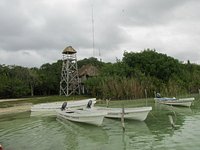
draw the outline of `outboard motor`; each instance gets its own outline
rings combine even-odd
[[[91,108],[92,104],[92,100],[89,100],[87,106],[87,108]]]
[[[67,102],[64,102],[61,107],[61,111],[65,110],[67,106]]]
[[[156,98],[161,98],[161,94],[160,93],[156,93]]]

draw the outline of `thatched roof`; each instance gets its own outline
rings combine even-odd
[[[69,46],[67,47],[63,50],[62,54],[75,54],[76,52],[77,51],[73,48],[71,47],[73,46]]]
[[[79,77],[84,76],[97,76],[99,73],[98,69],[94,66],[90,64],[86,65],[84,65],[78,70],[79,76]]]

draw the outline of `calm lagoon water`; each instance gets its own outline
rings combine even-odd
[[[75,123],[68,121],[57,120],[55,116],[43,117],[30,117],[30,112],[20,113],[16,114],[2,115],[0,117],[0,144],[2,144],[5,150],[57,150],[131,150],[135,149],[140,150],[161,150],[159,149],[168,150],[186,150],[190,149],[195,150],[199,150],[200,146],[200,99],[196,98],[194,104],[191,108],[175,107],[155,104],[149,101],[148,106],[152,106],[153,110],[149,114],[145,122],[125,120],[125,133],[122,129],[120,120],[108,119],[104,119],[103,125],[99,127],[85,124]],[[169,114],[173,117],[176,127],[175,129],[172,128],[168,118]],[[124,104],[130,107],[134,106],[130,100]],[[119,106],[122,104],[119,101]],[[142,106],[145,106],[145,101]]]

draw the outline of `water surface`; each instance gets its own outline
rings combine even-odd
[[[194,104],[191,108],[175,107],[163,105],[157,105],[152,102],[148,103],[148,106],[152,106],[153,110],[149,114],[147,118],[144,122],[125,120],[125,133],[122,129],[120,120],[110,119],[104,119],[103,125],[100,127],[67,121],[59,120],[55,116],[43,117],[30,117],[30,112],[20,113],[16,114],[2,115],[0,117],[0,144],[2,144],[5,150],[31,150],[35,149],[40,150],[51,150],[49,149],[58,150],[131,150],[135,149],[140,150],[158,150],[162,149],[167,150],[186,150],[190,149],[195,150],[199,149],[200,145],[199,141],[200,135],[200,101],[197,97]],[[173,117],[174,122],[177,127],[173,129],[169,121],[169,115]],[[129,102],[123,102],[127,107],[135,107],[135,102],[127,101]],[[118,102],[113,105],[121,107],[122,102]],[[146,102],[139,104],[145,106]]]

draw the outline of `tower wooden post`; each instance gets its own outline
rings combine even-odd
[[[77,61],[76,57],[76,53],[77,53],[75,49],[74,49],[70,46],[69,46],[65,48],[62,53],[63,55],[63,59],[61,75],[60,88],[60,95],[70,96],[72,94],[80,94],[80,88],[78,72]]]

